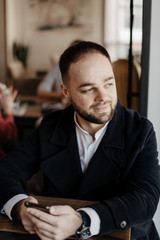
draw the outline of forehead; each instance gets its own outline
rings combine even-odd
[[[107,57],[101,54],[102,53],[88,53],[83,55],[78,58],[78,60],[71,64],[69,68],[69,73],[70,79],[72,75],[76,75],[77,77],[82,75],[83,77],[87,77],[88,74],[90,76],[88,77],[99,75],[109,74],[113,75],[112,65],[111,64]]]
[[[85,65],[87,61],[88,63],[94,61],[96,59],[101,61],[105,61],[109,62],[108,58],[104,55],[102,53],[95,51],[91,51],[93,52],[84,53],[77,58],[73,63],[71,63],[71,65],[74,64],[76,64],[74,65],[81,63],[79,64],[83,64],[84,61]]]

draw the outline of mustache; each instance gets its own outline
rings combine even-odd
[[[106,102],[101,102],[91,105],[91,108],[93,108],[106,105],[106,104],[110,104],[112,102],[110,101],[104,101]]]

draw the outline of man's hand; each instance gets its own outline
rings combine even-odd
[[[35,234],[34,225],[31,220],[30,218],[30,214],[27,212],[27,208],[25,207],[24,202],[27,201],[35,203],[38,203],[37,199],[36,199],[33,197],[29,197],[17,203],[13,210],[14,210],[14,217],[21,220],[23,225],[25,229],[26,230],[31,234]]]
[[[28,225],[28,222],[32,223],[34,230],[40,238],[42,240],[62,240],[67,238],[75,234],[77,230],[81,225],[82,224],[82,220],[81,215],[72,208],[70,206],[64,205],[66,206],[51,206],[48,213],[32,208],[27,208],[28,215],[26,215],[27,218],[25,222],[23,221],[24,226],[27,222]],[[32,233],[31,230],[28,232]]]

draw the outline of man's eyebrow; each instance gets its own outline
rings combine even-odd
[[[96,84],[94,83],[85,83],[83,84],[82,84],[78,87],[81,88],[89,86],[94,86]],[[104,83],[110,80],[114,79],[114,77],[112,76],[110,77],[108,77],[108,78],[104,80]]]
[[[108,77],[108,78],[103,81],[106,82],[110,80],[114,79],[114,76],[112,76]]]

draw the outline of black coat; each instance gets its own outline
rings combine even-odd
[[[40,168],[44,174],[44,184],[43,195],[49,196],[90,200],[99,201],[99,203],[90,206],[97,212],[101,220],[100,235],[125,228],[132,227],[132,239],[147,240],[155,240],[159,239],[154,226],[152,219],[156,210],[160,194],[160,178],[157,154],[155,133],[152,125],[147,119],[143,118],[135,111],[126,109],[118,103],[113,119],[110,122],[103,138],[88,167],[87,171],[83,174],[81,168],[73,116],[74,111],[72,107],[48,115],[44,119],[39,127],[33,133],[33,134],[22,143],[20,148],[9,154],[4,160],[0,162],[0,207],[2,208],[5,202],[16,194],[24,193],[23,186],[23,182],[27,180]]]

